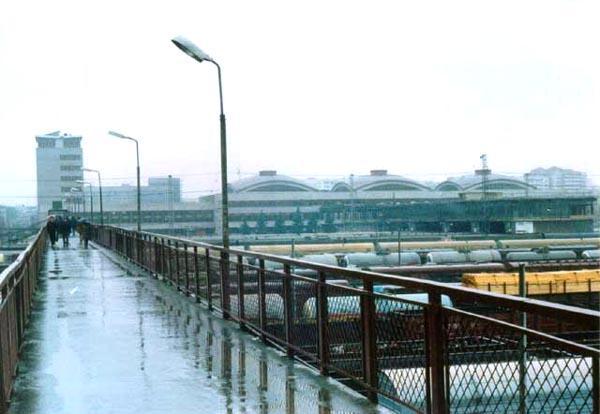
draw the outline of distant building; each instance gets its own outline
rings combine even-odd
[[[142,196],[144,200],[150,203],[167,203],[172,202],[177,203],[181,201],[181,182],[180,178],[174,177],[149,177],[148,181],[148,185],[145,189],[146,193],[142,192]]]
[[[36,136],[37,146],[36,152],[37,170],[37,199],[38,215],[43,216],[53,207],[53,203],[64,203],[66,199],[70,197],[72,188],[82,188],[76,181],[83,180],[81,137],[58,131],[47,134]]]
[[[180,203],[182,198],[181,183],[181,179],[177,177],[148,177],[148,185],[142,185],[140,189],[142,209],[146,209],[152,207],[161,206],[166,209],[170,203]],[[110,209],[117,210],[126,210],[135,207],[137,200],[137,185],[123,184],[118,186],[103,186],[103,203],[106,210]],[[94,209],[99,210],[99,195],[98,188],[94,186]]]
[[[586,173],[568,169],[564,169],[556,167],[552,167],[550,168],[537,168],[524,175],[524,178],[527,183],[541,190],[553,190],[576,191],[580,191],[587,188],[587,177]]]

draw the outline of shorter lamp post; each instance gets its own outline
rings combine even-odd
[[[129,140],[135,142],[136,146],[137,168],[137,230],[141,232],[141,205],[140,174],[139,151],[139,145],[137,139],[124,135],[114,131],[109,131],[108,134],[117,138]]]
[[[76,202],[78,209],[77,207],[78,212],[83,212],[84,214],[86,209],[85,204],[85,197],[82,196],[82,189],[80,188],[72,187],[70,191],[72,194],[76,194],[75,198]],[[83,211],[79,211],[79,205],[80,203]]]
[[[101,175],[99,170],[97,170],[86,168],[82,168],[82,171],[89,172],[93,172],[97,173],[98,179],[99,189],[100,209],[100,225],[104,225],[103,216],[103,201],[102,190]]]
[[[93,223],[93,194],[92,187],[91,183],[86,181],[80,180],[78,180],[77,183],[84,185],[89,185],[90,195],[90,223]]]

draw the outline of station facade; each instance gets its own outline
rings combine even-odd
[[[287,233],[399,231],[413,233],[488,233],[501,234],[524,233],[592,233],[597,197],[589,191],[574,192],[542,191],[524,181],[510,177],[492,174],[486,175],[484,184],[478,175],[451,178],[433,186],[380,170],[374,170],[368,175],[351,177],[337,182],[328,190],[317,189],[305,181],[279,174],[275,171],[262,171],[256,176],[232,182],[229,186],[229,208],[230,230],[232,235]],[[202,197],[196,202],[176,203],[168,213],[162,205],[148,211],[143,205],[142,220],[149,230],[202,235],[219,235],[221,224],[221,198],[220,193]],[[107,212],[104,222],[126,226],[135,223],[135,210]]]

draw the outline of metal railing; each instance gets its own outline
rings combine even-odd
[[[558,412],[597,413],[600,409],[600,336],[600,312],[448,285],[436,282],[336,267],[266,254],[220,247],[178,238],[105,226],[94,228],[92,239],[142,267],[184,294],[206,304],[209,309],[237,322],[240,326],[302,361],[356,389],[372,400],[393,407],[432,413],[463,412],[494,413],[517,412]],[[381,284],[404,288],[406,294],[385,294],[377,289]]]
[[[34,239],[12,264],[0,274],[0,290],[1,294],[0,311],[0,413],[4,413],[8,408],[14,380],[16,374],[19,352],[23,342],[24,331],[29,319],[33,295],[36,289],[38,275],[42,259],[46,246],[46,230],[44,226],[38,232]]]

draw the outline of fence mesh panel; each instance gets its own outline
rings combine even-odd
[[[329,342],[329,351],[330,363],[332,368],[348,374],[354,377],[363,378],[363,373],[362,360],[363,356],[362,349],[362,335],[360,301],[360,295],[357,291],[347,289],[341,286],[327,285],[328,297],[327,303],[328,313],[327,334]]]
[[[219,258],[209,257],[209,263],[208,282],[210,286],[211,293],[211,297],[212,305],[216,308],[221,309],[221,262]]]
[[[265,273],[265,281],[266,295],[265,299],[266,303],[266,331],[281,341],[285,341],[284,312],[283,289],[283,279],[284,275],[281,271],[273,270],[267,270]]]
[[[196,297],[204,301],[207,301],[207,287],[208,279],[206,262],[206,258],[203,250],[198,249],[196,258],[198,267],[197,272],[197,278],[198,280],[194,282],[194,288],[196,291],[195,293]]]
[[[448,392],[450,410],[457,413],[476,412],[494,413],[519,412],[520,406],[524,405],[524,413],[592,413],[592,361],[583,355],[572,354],[558,348],[556,344],[537,338],[527,338],[527,348],[522,348],[523,333],[516,327],[501,324],[445,309],[444,314],[446,331]]]
[[[244,289],[244,319],[256,329],[260,329],[259,299],[258,282],[258,267],[246,264],[243,265],[244,277],[243,281]],[[234,303],[232,299],[232,309],[234,305]]]
[[[424,306],[395,299],[389,296],[375,295],[378,374],[378,385],[380,392],[393,399],[401,402],[422,411],[426,409],[426,355]]]
[[[318,335],[316,313],[316,309],[313,309],[316,302],[317,288],[316,282],[311,282],[303,279],[299,279],[292,277],[291,285],[292,299],[292,310],[293,344],[302,349],[312,361],[318,360]]]

